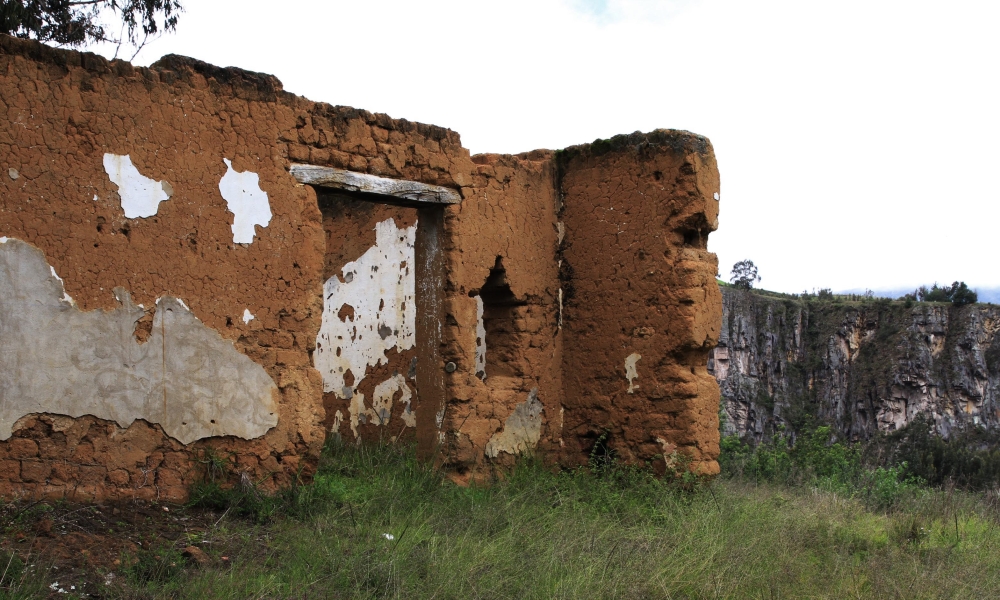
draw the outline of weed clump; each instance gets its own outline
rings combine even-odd
[[[795,487],[811,486],[861,500],[872,509],[890,509],[902,499],[921,493],[926,487],[926,481],[913,473],[905,462],[895,465],[867,465],[863,459],[862,448],[858,445],[850,445],[837,441],[830,426],[821,426],[810,430],[806,430],[793,437],[780,432],[767,441],[754,447],[741,441],[737,436],[724,436],[721,441],[720,466],[725,477],[756,482],[762,481]]]

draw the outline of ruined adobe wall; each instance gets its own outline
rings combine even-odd
[[[456,371],[446,375],[448,404],[442,418],[440,459],[459,480],[490,474],[492,465],[510,465],[514,456],[538,447],[548,452],[558,436],[562,401],[558,273],[558,192],[553,152],[538,151],[521,155],[476,155],[472,190],[460,205],[449,208],[446,218],[448,264],[446,294],[445,360],[456,363]]]
[[[717,258],[706,250],[708,233],[717,228],[719,176],[709,140],[686,132],[659,130],[651,133],[620,136],[588,146],[569,148],[559,156],[564,207],[561,215],[565,228],[562,269],[564,297],[563,336],[563,372],[565,423],[563,430],[567,461],[581,461],[599,438],[609,451],[628,462],[647,461],[662,469],[675,451],[689,455],[694,469],[709,474],[717,472],[719,390],[713,377],[707,373],[705,357],[718,340],[722,302],[716,280]]]
[[[535,449],[548,460],[571,466],[585,463],[596,444],[628,462],[649,462],[662,471],[680,453],[690,458],[695,471],[717,473],[719,390],[705,367],[705,358],[718,339],[722,300],[715,280],[716,258],[706,250],[708,234],[717,227],[719,178],[712,148],[706,139],[686,132],[662,131],[635,134],[559,152],[538,151],[518,156],[477,155],[473,192],[449,212],[448,347],[445,360],[455,361],[458,370],[447,376],[449,402],[441,431],[442,459],[459,481],[487,474],[492,466],[509,464],[517,453]],[[499,283],[508,286],[506,304],[493,290]]]
[[[303,161],[457,187],[471,182],[472,164],[455,133],[348,108],[317,104],[284,92],[275,77],[216,67],[181,57],[167,57],[149,69],[0,36],[0,108],[8,120],[0,132],[0,228],[4,260],[20,269],[10,281],[29,281],[26,300],[41,299],[39,318],[63,324],[52,330],[5,330],[5,354],[17,357],[8,374],[30,368],[47,375],[5,381],[5,405],[34,402],[27,416],[10,425],[10,437],[0,442],[0,495],[43,495],[79,498],[182,498],[202,470],[201,449],[208,447],[265,486],[286,484],[298,473],[309,474],[325,438],[321,380],[310,364],[322,309],[325,231],[314,190],[297,184],[288,173],[289,163]],[[127,219],[122,203],[123,188],[112,183],[104,154],[126,157],[160,199],[152,215]],[[258,201],[265,192],[270,215],[266,226],[251,224],[251,242],[234,241],[234,213],[219,187],[227,175],[242,199]],[[95,327],[115,344],[81,353]],[[10,301],[0,320],[7,329],[26,304]],[[40,389],[15,389],[15,382],[41,380]],[[248,372],[258,384],[229,389]],[[239,405],[219,406],[219,398],[253,399]],[[66,385],[87,375],[97,386]],[[174,396],[187,398],[182,411],[167,401]],[[149,388],[164,388],[162,404]],[[59,279],[44,274],[47,265]]]
[[[0,36],[0,106],[8,120],[0,135],[0,287],[0,328],[0,496],[42,495],[78,498],[184,498],[211,454],[270,489],[310,475],[324,440],[411,442],[462,481],[487,476],[530,450],[566,465],[581,464],[597,443],[636,463],[678,450],[692,456],[696,469],[712,473],[717,449],[718,388],[703,367],[718,334],[719,302],[714,258],[704,247],[717,215],[718,175],[708,141],[684,132],[657,131],[555,152],[470,156],[453,131],[294,97],[273,77],[169,55],[148,69]],[[437,211],[403,208],[296,183],[288,171],[293,162],[325,166],[458,189],[464,201]],[[435,230],[442,281],[438,348],[414,344],[415,266],[423,265],[418,232]],[[354,364],[365,351],[377,354],[377,362]],[[444,396],[425,386],[439,376]]]

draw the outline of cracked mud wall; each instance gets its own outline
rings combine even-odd
[[[560,372],[561,346],[558,324],[558,202],[552,151],[537,151],[520,155],[474,155],[475,171],[472,190],[465,190],[463,203],[447,209],[445,251],[448,258],[445,297],[445,322],[443,360],[456,363],[456,371],[445,375],[448,403],[442,417],[439,458],[459,481],[488,474],[490,465],[509,465],[521,451],[536,449],[543,455],[555,457],[551,450],[558,447],[558,418],[563,397]],[[531,418],[540,432],[528,444],[506,443],[501,433],[518,406],[531,400]]]
[[[326,249],[322,215],[313,188],[298,185],[287,171],[291,162],[305,162],[453,187],[471,184],[471,163],[455,132],[400,120],[351,108],[315,103],[283,91],[274,77],[168,55],[149,69],[0,35],[0,109],[7,119],[0,132],[0,235],[18,239],[40,249],[82,311],[113,310],[119,305],[111,290],[121,286],[144,311],[133,332],[138,342],[150,340],[156,298],[171,296],[182,300],[194,316],[258,365],[277,386],[277,424],[257,438],[213,437],[186,445],[166,434],[160,424],[140,419],[127,428],[92,416],[71,417],[42,411],[19,419],[9,440],[0,443],[0,495],[40,495],[85,498],[184,498],[189,485],[200,476],[199,453],[205,446],[234,457],[234,467],[269,487],[287,485],[298,471],[309,476],[326,436],[321,377],[310,361],[320,323]],[[141,176],[162,184],[155,215],[128,219],[123,209],[120,186],[111,181],[103,163],[105,154],[126,156]],[[234,243],[234,215],[219,185],[228,172],[227,159],[235,172],[253,174],[272,214],[266,220],[258,193],[251,241],[246,224],[238,225],[240,243]]]
[[[583,462],[597,435],[609,430],[614,448],[627,460],[645,460],[674,446],[690,453],[703,471],[714,466],[717,387],[703,375],[707,346],[718,334],[714,257],[704,250],[705,237],[715,226],[718,178],[708,141],[678,132],[655,132],[618,145],[471,157],[455,132],[289,95],[273,77],[169,55],[148,69],[0,36],[0,108],[8,118],[0,133],[0,235],[20,239],[40,250],[82,312],[118,308],[112,289],[122,287],[143,310],[132,334],[140,345],[151,340],[157,297],[176,297],[202,323],[263,369],[277,387],[277,424],[259,438],[212,437],[184,445],[159,423],[140,419],[124,429],[108,419],[40,412],[19,419],[8,442],[0,441],[0,495],[180,498],[200,475],[198,454],[206,446],[234,459],[234,467],[271,487],[287,485],[296,472],[309,476],[327,434],[339,433],[342,439],[415,439],[461,481],[513,463],[518,452],[531,451],[568,465]],[[354,382],[351,397],[327,391],[312,359],[322,320],[324,283],[375,246],[377,225],[390,219],[399,230],[421,223],[429,213],[298,185],[287,171],[291,162],[326,166],[459,189],[464,201],[444,208],[440,237],[444,308],[437,356],[420,355],[420,346],[395,348]],[[138,218],[126,218],[121,186],[110,180],[104,155],[126,157],[137,173],[120,180],[150,194]],[[444,398],[417,387],[413,361],[444,378]],[[387,415],[388,429],[371,422]],[[336,318],[351,319],[348,306]]]
[[[721,320],[721,297],[715,278],[718,259],[706,250],[708,234],[717,228],[719,176],[711,144],[703,137],[681,131],[659,130],[646,134],[631,134],[568,149],[559,154],[565,233],[561,278],[564,294],[562,374],[565,400],[564,463],[583,463],[596,440],[605,434],[608,448],[627,462],[649,461],[657,468],[664,468],[663,455],[675,450],[689,454],[694,470],[717,473],[719,388],[705,367],[708,353],[716,344]]]

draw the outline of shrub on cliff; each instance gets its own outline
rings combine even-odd
[[[916,292],[916,296],[919,300],[929,302],[952,302],[954,305],[959,306],[976,303],[979,299],[976,291],[969,289],[965,282],[956,281],[950,286],[945,286],[939,287],[936,283],[929,289],[925,286],[921,286]]]

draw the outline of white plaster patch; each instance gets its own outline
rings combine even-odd
[[[633,382],[638,379],[636,364],[641,358],[641,355],[637,353],[633,353],[625,359],[626,380],[627,378],[629,385],[627,393],[632,394],[639,386]]]
[[[249,324],[250,321],[254,320],[255,316],[247,309],[245,308],[242,318],[242,319],[245,324]]]
[[[408,400],[406,407],[401,415],[402,420],[403,420],[406,427],[416,428],[416,417],[415,412],[412,408],[412,403]]]
[[[336,392],[342,399],[351,399],[360,383],[366,377],[368,367],[388,363],[386,352],[393,348],[400,352],[413,348],[415,341],[416,308],[415,304],[414,249],[416,225],[399,230],[391,218],[376,225],[376,244],[355,261],[347,263],[342,269],[343,281],[335,275],[324,283],[324,308],[314,356],[314,365],[322,374],[325,392]],[[353,385],[346,386],[344,376],[349,369],[354,378]]]
[[[234,215],[234,221],[231,227],[233,234],[233,243],[252,243],[255,235],[255,224],[267,228],[272,216],[267,193],[259,188],[259,175],[250,171],[239,172],[233,169],[231,160],[223,158],[228,170],[219,183],[220,192],[227,203],[228,210]]]
[[[526,401],[516,405],[514,410],[506,420],[502,431],[493,435],[485,448],[485,454],[489,457],[494,458],[501,452],[506,452],[514,455],[522,453],[535,447],[540,439],[543,405],[537,398],[538,388],[533,388],[530,392]]]
[[[560,421],[559,426],[559,435],[558,440],[560,447],[564,447],[564,443],[563,439],[561,435],[564,425],[564,420],[565,408],[561,406],[559,414]]]
[[[24,242],[12,239],[0,246],[0,321],[4,329],[0,341],[0,439],[9,439],[14,423],[25,414],[46,413],[76,417],[88,414],[115,422],[124,429],[138,418],[161,425],[166,434],[185,444],[207,437],[231,435],[249,439],[261,436],[277,424],[277,387],[263,368],[238,351],[231,342],[199,321],[179,299],[167,296],[158,298],[149,339],[141,345],[134,336],[137,321],[146,314],[122,288],[115,288],[115,297],[122,305],[112,310],[83,311],[65,303],[65,289],[40,250]]]
[[[350,427],[357,441],[360,443],[359,433],[357,429],[358,425],[367,423],[367,413],[364,401],[364,395],[360,393],[355,393],[350,397],[351,401],[348,408],[350,416]]]
[[[557,246],[561,246],[565,237],[565,226],[563,222],[559,221],[557,224]]]
[[[411,409],[412,394],[402,374],[397,374],[376,386],[373,392],[372,405],[370,412],[374,425],[387,425],[390,419],[394,397],[397,392],[401,393],[400,402],[406,405],[403,413],[411,416],[403,418],[406,426],[415,427],[415,414]],[[408,424],[412,418],[413,424]]]
[[[713,194],[713,196],[716,201],[720,200],[720,194],[717,192]]]
[[[338,409],[335,413],[333,423],[330,430],[333,435],[336,436],[337,441],[340,441],[341,437],[340,430],[343,420],[343,415],[342,411]]]
[[[104,168],[112,183],[117,184],[122,207],[126,218],[145,218],[157,214],[159,203],[168,199],[172,194],[172,189],[167,181],[157,181],[143,176],[133,164],[128,154],[124,156],[106,153],[103,159]]]
[[[480,295],[475,297],[477,308],[477,318],[475,348],[475,375],[484,381],[486,377],[485,366],[486,368],[486,333],[484,323],[484,304]]]
[[[564,298],[563,293],[563,289],[560,287],[557,294],[558,302],[557,328],[561,330],[563,323]]]
[[[440,431],[442,427],[445,414],[445,406],[441,406],[435,417],[436,428]]]
[[[58,276],[53,266],[50,266],[51,275],[58,281],[63,288],[63,295],[62,300],[68,304],[75,305],[73,298],[66,293],[64,287],[64,282],[62,278]],[[3,239],[6,240],[6,238]]]

